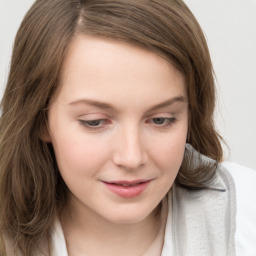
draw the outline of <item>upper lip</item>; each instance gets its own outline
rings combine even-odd
[[[129,185],[133,185],[141,183],[144,183],[150,181],[150,179],[141,179],[137,180],[129,181],[125,180],[109,181],[102,181],[109,184],[116,184]]]

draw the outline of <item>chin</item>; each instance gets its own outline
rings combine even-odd
[[[152,209],[142,209],[142,207],[138,206],[135,208],[126,209],[122,211],[118,211],[107,217],[108,221],[117,224],[124,224],[122,225],[131,224],[137,224],[142,222],[158,213],[161,206],[160,205]]]

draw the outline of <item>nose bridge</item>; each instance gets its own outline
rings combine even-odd
[[[146,159],[146,154],[143,143],[143,135],[139,125],[138,125],[134,123],[129,123],[120,127],[119,135],[117,139],[118,141],[115,154],[115,159],[114,159],[116,164],[122,166],[127,169],[131,170],[136,169],[145,163]]]

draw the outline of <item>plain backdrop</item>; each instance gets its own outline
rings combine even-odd
[[[184,0],[188,5],[198,20],[206,36],[210,50],[216,75],[216,83],[218,91],[218,101],[216,111],[216,123],[219,131],[222,135],[227,143],[228,147],[224,147],[226,160],[232,161],[254,169],[256,170],[256,151],[255,147],[256,139],[256,0]],[[1,99],[6,82],[8,73],[13,41],[17,30],[26,12],[35,0],[0,0],[0,95]]]

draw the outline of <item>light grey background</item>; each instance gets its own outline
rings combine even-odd
[[[229,149],[225,147],[225,156],[227,160],[239,163],[245,166],[256,169],[256,152],[255,148],[256,138],[256,0],[185,0],[185,1],[197,18],[203,29],[208,42],[216,74],[218,93],[219,95],[216,112],[216,123],[218,128],[228,145]],[[6,83],[13,41],[16,32],[22,19],[26,12],[35,0],[0,0],[0,96],[1,98]]]

